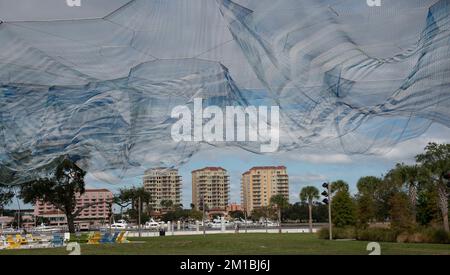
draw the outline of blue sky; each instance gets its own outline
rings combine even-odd
[[[220,166],[228,170],[230,177],[231,190],[230,192],[231,198],[230,202],[240,202],[240,175],[253,166],[272,165],[283,165],[287,167],[290,180],[290,202],[293,203],[299,200],[298,195],[302,187],[309,185],[319,187],[325,181],[330,181],[341,179],[349,183],[352,193],[356,192],[356,181],[363,176],[382,176],[398,162],[413,163],[415,155],[422,152],[428,142],[450,142],[450,129],[439,125],[433,125],[428,132],[417,138],[400,143],[394,147],[386,155],[373,156],[337,154],[332,152],[326,153],[314,149],[303,152],[299,151],[269,155],[260,155],[237,149],[223,149],[219,148],[201,152],[190,159],[188,163],[178,168],[183,180],[182,187],[182,202],[184,206],[189,206],[191,202],[191,171],[206,166]],[[138,186],[142,184],[142,177],[137,177],[126,179],[116,185],[101,183],[89,176],[87,182],[89,187],[99,188],[104,187],[116,190],[121,187]]]
[[[298,195],[302,187],[309,185],[313,185],[319,188],[324,181],[342,179],[349,183],[352,192],[356,192],[356,183],[359,178],[367,175],[380,176],[384,174],[398,162],[413,163],[415,155],[421,152],[427,143],[431,141],[440,142],[450,142],[450,129],[439,125],[433,125],[429,131],[420,137],[398,144],[387,155],[375,156],[351,155],[328,153],[310,151],[306,153],[298,152],[275,154],[271,156],[255,154],[239,149],[223,149],[219,148],[202,152],[191,158],[189,162],[179,168],[179,172],[183,179],[182,184],[182,202],[184,206],[189,206],[191,202],[191,170],[207,166],[221,166],[229,171],[231,188],[230,195],[230,202],[240,202],[240,175],[253,166],[270,165],[283,165],[287,167],[290,180],[290,202],[293,203],[299,200]],[[140,186],[143,182],[141,177],[126,178],[117,184],[103,183],[88,175],[86,180],[88,188],[106,188],[115,191],[122,187]],[[14,202],[10,207],[15,208],[18,204]]]

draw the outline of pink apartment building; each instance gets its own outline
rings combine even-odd
[[[93,226],[97,226],[108,223],[111,212],[110,202],[112,201],[113,196],[112,192],[106,189],[86,189],[84,194],[81,195],[77,194],[77,207],[81,207],[88,204],[97,203],[97,204],[88,207],[81,211],[80,215],[76,218],[75,223],[80,230],[88,229]],[[38,201],[34,208],[34,213],[36,217],[41,217],[49,220],[51,226],[65,226],[67,223],[64,213],[50,204]]]

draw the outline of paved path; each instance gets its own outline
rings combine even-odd
[[[199,231],[193,230],[187,230],[183,231],[183,230],[178,231],[176,230],[172,232],[166,231],[166,236],[172,236],[195,235],[202,235],[204,231],[200,230]],[[281,233],[309,233],[309,228],[283,228]],[[248,229],[246,233],[278,233],[280,229],[276,228],[271,228],[266,231],[266,229]],[[218,230],[206,230],[206,234],[235,234],[235,229],[228,229],[224,231]],[[159,236],[159,231],[141,231],[141,237],[154,237]],[[130,231],[127,237],[138,237],[139,233],[135,231]],[[239,232],[241,234],[245,234],[245,229],[241,228]],[[317,232],[318,228],[314,228],[312,232]]]

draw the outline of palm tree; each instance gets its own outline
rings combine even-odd
[[[396,177],[398,181],[408,189],[408,195],[412,210],[413,218],[414,222],[416,222],[416,214],[417,196],[417,192],[419,180],[420,173],[421,173],[420,169],[418,165],[408,166],[410,165],[401,164],[397,164],[393,171],[394,177]]]
[[[311,234],[313,230],[312,225],[312,208],[314,200],[316,200],[320,198],[319,194],[319,190],[316,187],[312,186],[303,187],[299,195],[302,202],[306,202],[308,203],[309,213],[309,230]]]
[[[286,199],[284,195],[278,194],[273,196],[272,196],[270,200],[270,204],[273,206],[275,206],[278,212],[279,234],[280,232],[281,234],[281,216],[282,210],[289,206],[289,202],[287,198]]]

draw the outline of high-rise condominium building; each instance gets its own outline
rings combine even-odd
[[[112,209],[113,193],[106,189],[86,189],[83,194],[76,194],[76,210],[85,207],[75,219],[75,225],[81,230],[88,229],[92,226],[98,226],[110,222],[110,217]],[[66,215],[59,209],[52,204],[43,202],[38,200],[34,207],[34,214],[37,219],[42,218],[46,218],[51,226],[63,226],[67,225]]]
[[[202,196],[208,209],[220,209],[225,211],[227,207],[229,199],[229,178],[228,174],[226,170],[220,167],[208,167],[192,171],[192,202],[197,210],[198,210],[201,203]]]
[[[152,196],[152,200],[149,205],[153,211],[159,212],[169,210],[164,207],[161,204],[162,201],[171,201],[174,206],[181,204],[181,176],[178,175],[178,169],[162,168],[154,168],[146,170],[144,174],[143,180],[143,184],[146,191],[150,192]]]
[[[264,166],[262,167],[254,167],[242,174],[241,183],[241,200],[244,210],[250,213],[256,208],[267,206],[270,204],[270,200],[272,196],[279,194],[283,195],[287,199],[289,199],[289,183],[287,171],[285,166]]]

